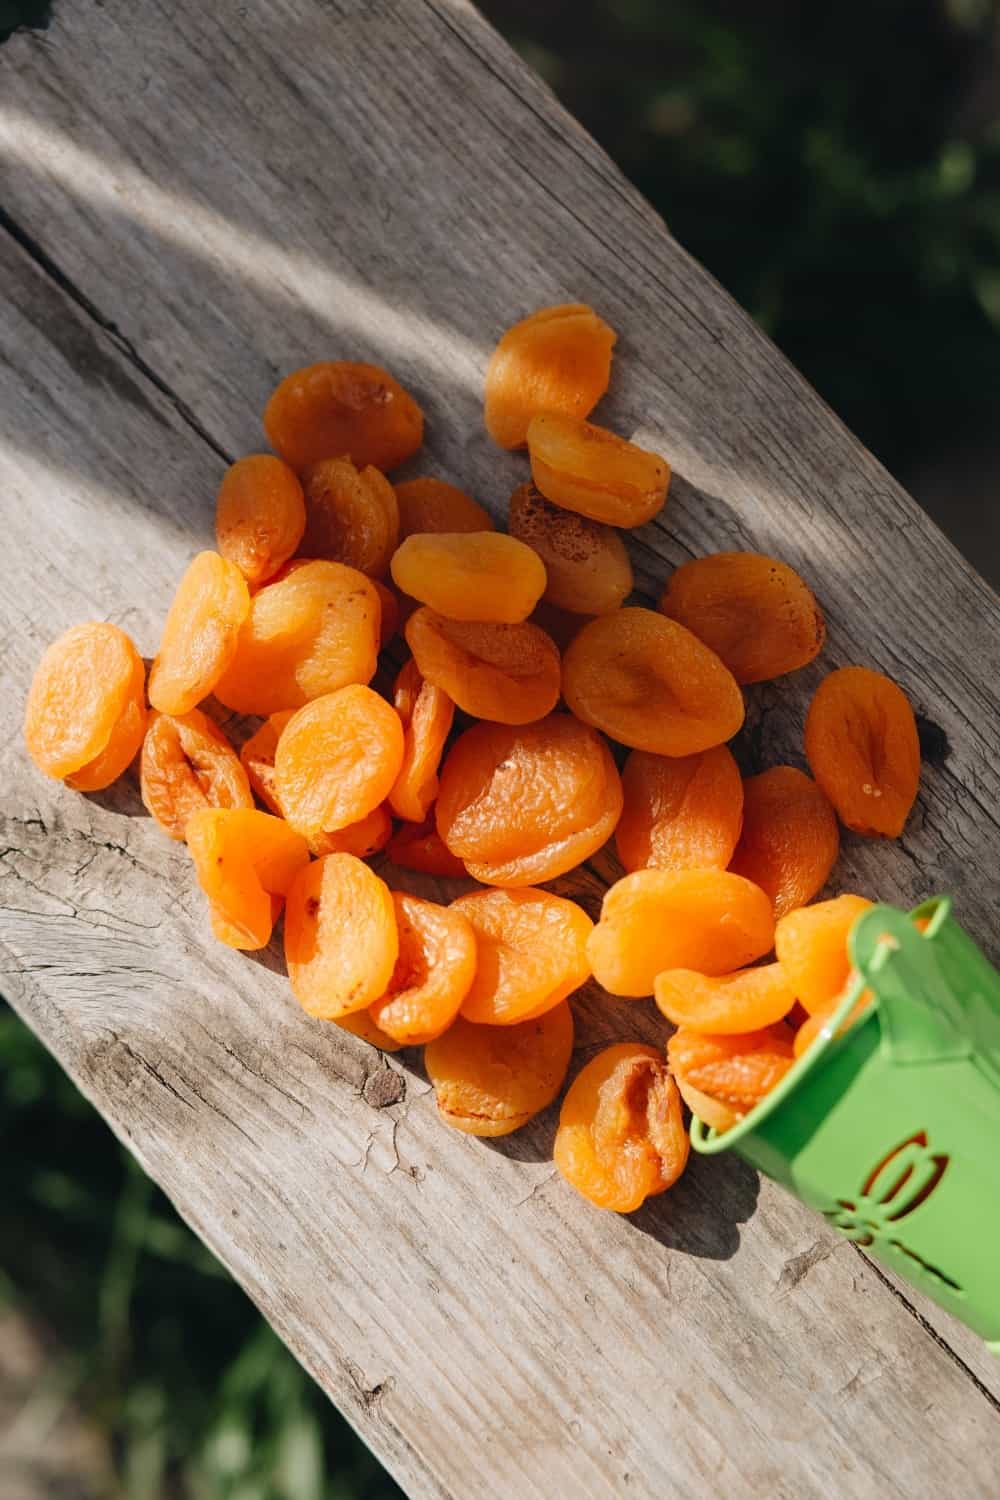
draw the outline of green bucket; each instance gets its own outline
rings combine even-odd
[[[975,1330],[999,1356],[1000,1352],[1000,976],[952,917],[950,900],[939,897],[907,915],[891,906],[874,906],[855,923],[849,945],[859,978],[810,1048],[759,1106],[722,1135],[693,1118],[690,1137],[697,1152],[710,1155],[730,1148],[821,1213],[832,1226]],[[837,1035],[865,987],[875,998],[863,1018]],[[913,923],[920,916],[930,922],[922,935]]]

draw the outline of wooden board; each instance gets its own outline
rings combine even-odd
[[[849,660],[881,665],[899,679],[934,727],[919,806],[900,845],[847,841],[838,881],[904,903],[948,887],[968,928],[997,956],[994,905],[1000,842],[996,695],[1000,610],[986,587],[664,228],[600,152],[470,8],[454,0],[153,6],[108,0],[102,7],[63,5],[49,34],[18,37],[0,53],[0,197],[12,232],[0,240],[6,316],[0,322],[0,496],[9,560],[0,583],[4,657],[0,925],[3,989],[412,1495],[866,1495],[995,1494],[1000,1374],[976,1340],[920,1298],[897,1287],[802,1208],[734,1161],[697,1162],[677,1190],[627,1221],[589,1211],[552,1175],[552,1113],[507,1143],[474,1143],[440,1128],[416,1057],[388,1060],[297,1011],[272,951],[255,962],[212,945],[182,849],[168,845],[144,816],[132,782],[98,798],[72,797],[25,765],[18,728],[25,686],[44,642],[71,621],[115,618],[151,653],[174,581],[192,551],[211,540],[212,498],[226,456],[260,448],[259,408],[280,373],[318,356],[357,355],[389,364],[427,407],[429,434],[419,468],[463,482],[499,514],[525,462],[496,452],[480,428],[481,368],[500,328],[540,301],[589,298],[621,333],[604,421],[667,452],[677,472],[668,509],[632,545],[643,591],[652,597],[672,563],[693,553],[743,544],[780,553],[814,581],[831,623],[823,669]],[[747,763],[801,758],[801,723],[819,668],[751,694]],[[617,1008],[589,994],[579,1003],[578,1061],[611,1034],[663,1035],[646,1005]],[[586,875],[571,888],[593,902],[600,883]]]

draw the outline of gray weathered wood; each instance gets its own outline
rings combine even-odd
[[[948,738],[926,770],[918,811],[900,845],[847,843],[839,883],[904,902],[950,887],[968,928],[996,954],[998,607],[984,585],[660,224],[599,151],[468,7],[455,0],[154,7],[110,0],[102,7],[64,5],[46,38],[19,37],[0,54],[0,202],[83,307],[9,239],[0,240],[5,306],[0,335],[3,424],[0,487],[8,561],[0,582],[4,659],[2,950],[4,990],[413,1495],[715,1494],[994,1495],[999,1376],[975,1340],[919,1298],[919,1319],[852,1247],[734,1161],[696,1163],[678,1189],[628,1222],[588,1211],[551,1173],[551,1114],[508,1144],[476,1144],[440,1129],[416,1058],[388,1061],[296,1010],[272,952],[257,963],[212,945],[182,851],[157,835],[130,785],[98,798],[72,797],[26,767],[17,729],[25,685],[45,641],[77,618],[115,618],[151,653],[173,582],[193,549],[208,542],[221,457],[260,447],[259,408],[280,372],[317,357],[354,354],[388,363],[416,392],[430,415],[425,468],[461,481],[499,512],[524,463],[490,447],[479,422],[481,371],[492,340],[510,319],[546,299],[589,298],[622,334],[603,420],[666,451],[678,474],[667,511],[633,543],[642,588],[652,594],[673,561],[730,544],[775,550],[813,580],[832,625],[823,668],[853,659],[886,667]],[[748,760],[800,759],[802,711],[821,668],[752,693]],[[662,1035],[647,1007],[581,999],[578,1055],[621,1030]]]

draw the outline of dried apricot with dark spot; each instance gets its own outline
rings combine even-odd
[[[422,677],[443,689],[460,709],[475,717],[508,724],[524,724],[543,717],[555,707],[560,692],[560,661],[558,649],[544,631],[526,622],[514,624],[450,620],[424,606],[412,613],[405,627],[406,639]]]
[[[829,674],[820,684],[810,706],[805,723],[805,748],[811,771],[846,827],[867,835],[900,836],[916,797],[920,772],[920,747],[914,712],[903,690],[883,674],[861,667],[846,667]]]
[[[485,425],[492,438],[505,449],[525,445],[529,421],[537,412],[556,411],[578,418],[586,417],[607,389],[616,334],[587,304],[565,304],[542,308],[506,330],[489,360],[485,380]]]
[[[269,441],[292,468],[299,472],[324,459],[348,455],[357,466],[373,465],[384,472],[399,466],[419,449],[423,436],[423,413],[414,399],[387,370],[371,364],[338,361],[318,363],[295,371],[280,383],[265,406],[264,425]]]
[[[352,1012],[366,1009],[386,992],[398,957],[398,936],[392,894],[382,880],[361,859],[347,853],[332,853],[312,862],[300,872],[287,894],[284,929],[285,956],[292,990],[302,1007],[313,1017],[336,1020]]]
[[[228,468],[218,492],[216,507],[216,535],[219,552],[239,569],[251,587],[256,587],[273,576],[293,554],[301,541],[306,522],[306,513],[302,486],[295,472],[280,459],[271,455],[256,454],[239,460]]]
[[[777,766],[744,781],[743,830],[729,869],[760,886],[770,898],[777,918],[806,903],[825,885],[839,854],[839,833],[836,817],[823,791],[804,773],[790,766]]]
[[[547,579],[544,598],[556,607],[585,615],[600,615],[620,607],[633,588],[632,566],[618,530],[549,503],[532,483],[520,486],[511,496],[508,523],[510,534],[532,548],[544,563]]]
[[[563,1083],[572,1053],[574,1023],[568,1002],[563,1001],[538,1017],[508,1026],[473,1025],[460,1016],[445,1033],[429,1044],[424,1055],[426,1070],[435,1090],[439,1118],[451,1127],[479,1137],[497,1137],[516,1131],[552,1102]]]
[[[735,760],[726,746],[720,745],[690,756],[671,758],[636,749],[628,756],[622,774],[624,801],[615,836],[620,861],[627,871],[650,867],[671,870],[727,867],[734,853],[743,821],[743,783]]]

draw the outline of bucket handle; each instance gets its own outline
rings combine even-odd
[[[924,939],[908,916],[891,906],[877,904],[855,923],[848,941],[854,964],[875,996],[881,1032],[881,1054],[894,1065],[907,1065],[969,1058],[974,1053],[974,1039],[960,999],[943,973],[933,941]]]

